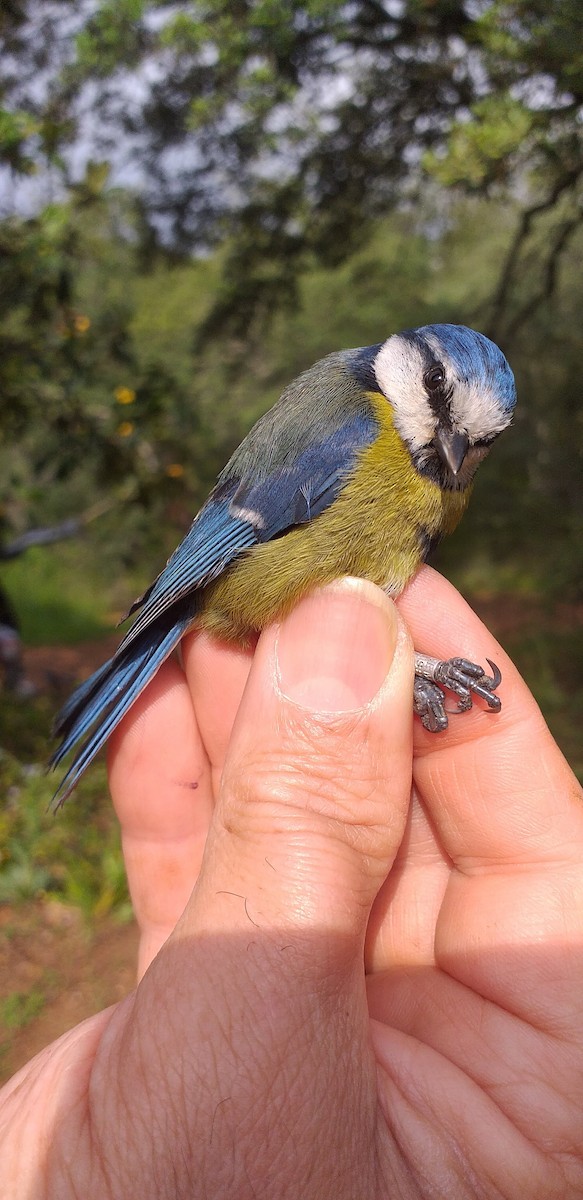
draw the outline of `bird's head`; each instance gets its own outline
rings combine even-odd
[[[409,450],[416,469],[445,489],[460,490],[466,487],[495,439],[510,423],[516,400],[514,377],[506,359],[498,347],[485,336],[464,326],[435,324],[395,334],[375,349],[370,364],[378,388],[391,404],[395,428]]]

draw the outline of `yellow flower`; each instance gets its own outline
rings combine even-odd
[[[130,436],[134,431],[135,426],[131,421],[126,421],[119,424],[117,431],[119,436],[124,438]]]
[[[166,474],[171,478],[180,478],[184,473],[184,467],[179,463],[170,463],[166,468]]]
[[[125,386],[120,386],[115,389],[114,394],[116,400],[119,404],[126,405],[134,403],[136,396],[136,392],[132,389]]]
[[[74,318],[74,326],[75,332],[82,335],[88,331],[91,325],[91,321],[89,317],[83,314],[77,314]]]

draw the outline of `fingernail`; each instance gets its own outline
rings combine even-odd
[[[301,601],[281,625],[276,645],[278,684],[284,695],[305,708],[319,712],[340,713],[362,708],[376,695],[385,679],[393,659],[397,633],[397,621],[393,603],[377,588],[363,580],[345,578],[312,593]]]

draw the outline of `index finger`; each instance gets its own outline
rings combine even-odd
[[[134,909],[141,931],[139,966],[140,977],[172,930],[186,905],[199,870],[213,807],[210,766],[201,739],[191,698],[184,673],[175,660],[165,662],[112,735],[108,747],[109,779],[111,794],[120,824],[125,863]]]
[[[462,655],[482,664],[491,658],[502,670],[502,711],[498,714],[486,712],[478,700],[471,712],[451,715],[448,732],[438,735],[426,732],[416,720],[414,780],[451,858],[459,865],[492,867],[580,854],[583,831],[583,792],[555,742],[532,695],[510,659],[452,585],[430,568],[423,568],[398,602],[412,633],[415,649],[443,658]]]
[[[537,1025],[547,1021],[554,1028],[558,1012],[580,1021],[580,982],[573,970],[583,925],[583,806],[581,789],[554,741],[531,694],[511,662],[457,592],[439,575],[426,569],[407,592],[401,604],[416,645],[446,658],[461,651],[479,662],[489,657],[502,668],[502,713],[493,715],[476,710],[451,720],[448,732],[436,736],[417,729],[413,773],[414,783],[451,868],[434,930],[435,963],[446,973],[490,1001]],[[521,970],[516,970],[519,947]]]

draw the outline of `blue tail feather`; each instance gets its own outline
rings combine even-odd
[[[146,631],[130,646],[123,648],[77,689],[60,714],[56,728],[63,740],[49,761],[53,769],[81,741],[72,763],[53,796],[53,806],[59,807],[73,790],[84,771],[105,744],[108,738],[142,691],[177,644],[192,620],[186,618],[176,623],[162,638],[157,627]]]
[[[145,637],[130,651],[123,653],[119,650],[103,667],[78,688],[68,703],[67,711],[63,710],[58,718],[55,731],[63,740],[52,756],[51,764],[56,766],[91,728],[102,714],[108,711],[125,690],[131,686],[151,658],[154,648],[149,638]]]
[[[65,735],[85,706],[90,696],[97,688],[101,679],[109,679],[113,660],[111,659],[106,662],[85,681],[78,686],[62,707],[53,724],[53,737],[61,737]],[[51,762],[56,763],[60,761],[66,751],[61,752],[60,746],[52,757]]]

